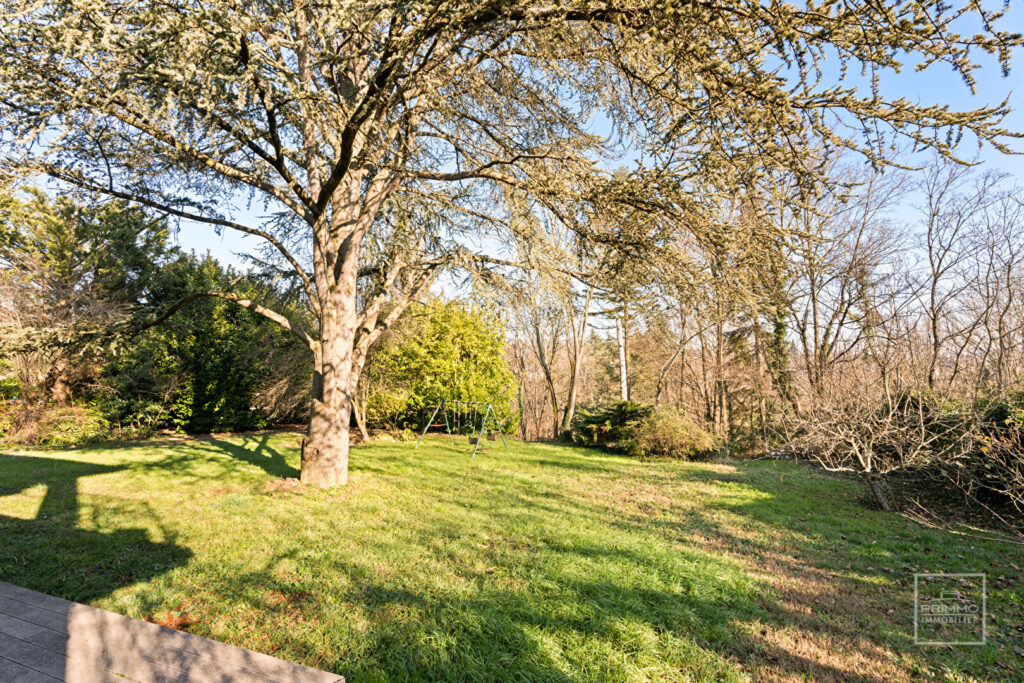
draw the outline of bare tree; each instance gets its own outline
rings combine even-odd
[[[983,215],[994,198],[993,187],[998,181],[997,177],[987,173],[972,184],[971,168],[933,162],[922,183],[926,201],[920,247],[924,254],[926,269],[923,274],[921,309],[925,318],[929,347],[926,376],[929,389],[949,389],[957,379],[965,350],[988,311],[972,316],[967,308],[958,304],[977,284],[978,272],[970,266],[977,261],[975,250],[980,246],[972,237],[977,229],[976,221]]]
[[[585,360],[584,353],[591,304],[595,287],[589,283],[585,288],[581,304],[577,304],[578,298],[575,292],[571,292],[563,300],[563,309],[569,324],[570,335],[567,339],[569,355],[568,395],[561,421],[561,435],[564,439],[570,430],[577,406],[580,380]]]
[[[797,335],[804,372],[812,391],[819,391],[842,362],[855,359],[862,350],[864,327],[860,324],[867,302],[861,299],[867,290],[861,284],[865,278],[885,277],[897,257],[901,235],[887,219],[887,213],[907,189],[904,177],[883,176],[871,171],[854,173],[834,165],[834,172],[842,190],[820,198],[813,203],[799,202],[792,194],[775,197],[775,203],[790,202],[791,209],[779,207],[778,214],[793,235],[790,270],[791,277],[788,295],[792,323]]]

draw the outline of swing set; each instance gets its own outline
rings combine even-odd
[[[506,452],[510,452],[491,402],[442,399],[435,409],[430,419],[427,423],[415,447],[418,448],[428,430],[432,427],[445,427],[449,437],[450,445],[454,445],[452,434],[452,423],[456,426],[456,432],[460,433],[464,425],[468,427],[470,432],[469,443],[474,445],[473,458],[485,437],[487,441],[496,441],[495,430],[500,437]],[[443,413],[444,423],[433,424],[438,412]],[[494,429],[487,429],[486,438],[484,433],[489,419],[493,421]],[[478,418],[480,426],[477,436],[473,436]],[[448,419],[449,406],[452,413],[452,421]]]

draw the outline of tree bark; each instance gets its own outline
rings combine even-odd
[[[716,344],[714,364],[714,370],[715,384],[714,388],[715,416],[715,426],[722,443],[721,450],[723,456],[728,457],[730,453],[730,417],[727,380],[725,376],[725,348],[726,338],[724,330],[724,316],[719,309],[718,319],[715,324]]]
[[[659,371],[656,385],[654,403],[656,405],[660,405],[662,392],[663,392],[665,379],[675,360],[681,353],[683,347],[682,342],[674,351],[666,363],[663,364]]]
[[[326,488],[347,483],[349,448],[349,435],[353,404],[352,377],[352,341],[354,329],[345,330],[339,319],[344,313],[331,307],[325,310],[322,326],[321,349],[316,359],[317,367],[314,373],[308,434],[303,446],[300,479],[305,484]]]
[[[878,506],[884,511],[889,512],[893,511],[895,507],[890,489],[888,483],[884,477],[876,472],[867,472],[864,476],[870,490]]]
[[[358,399],[358,393],[353,409],[353,413],[356,425],[359,431],[361,443],[368,443],[370,439],[366,423],[366,402],[365,395],[362,399]]]

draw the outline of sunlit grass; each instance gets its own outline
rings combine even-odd
[[[981,679],[1024,678],[1024,658],[1014,652],[1022,636],[1020,552],[1015,548],[918,528],[900,517],[864,508],[858,485],[788,463],[714,464],[635,461],[562,446],[513,443],[511,456],[497,447],[473,459],[464,438],[456,449],[435,438],[416,450],[408,443],[354,448],[349,487],[327,491],[297,490],[279,480],[298,475],[298,435],[269,433],[101,446],[73,451],[0,455],[0,579],[343,674],[350,680],[743,680],[747,679],[900,680],[914,673]],[[988,572],[990,645],[982,648],[923,648],[912,645],[912,571]]]

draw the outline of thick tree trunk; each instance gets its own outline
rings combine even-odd
[[[331,306],[325,310],[321,328],[320,352],[316,356],[308,434],[303,446],[300,479],[305,484],[325,488],[347,484],[350,422],[352,417],[355,377],[353,360],[354,312]]]

